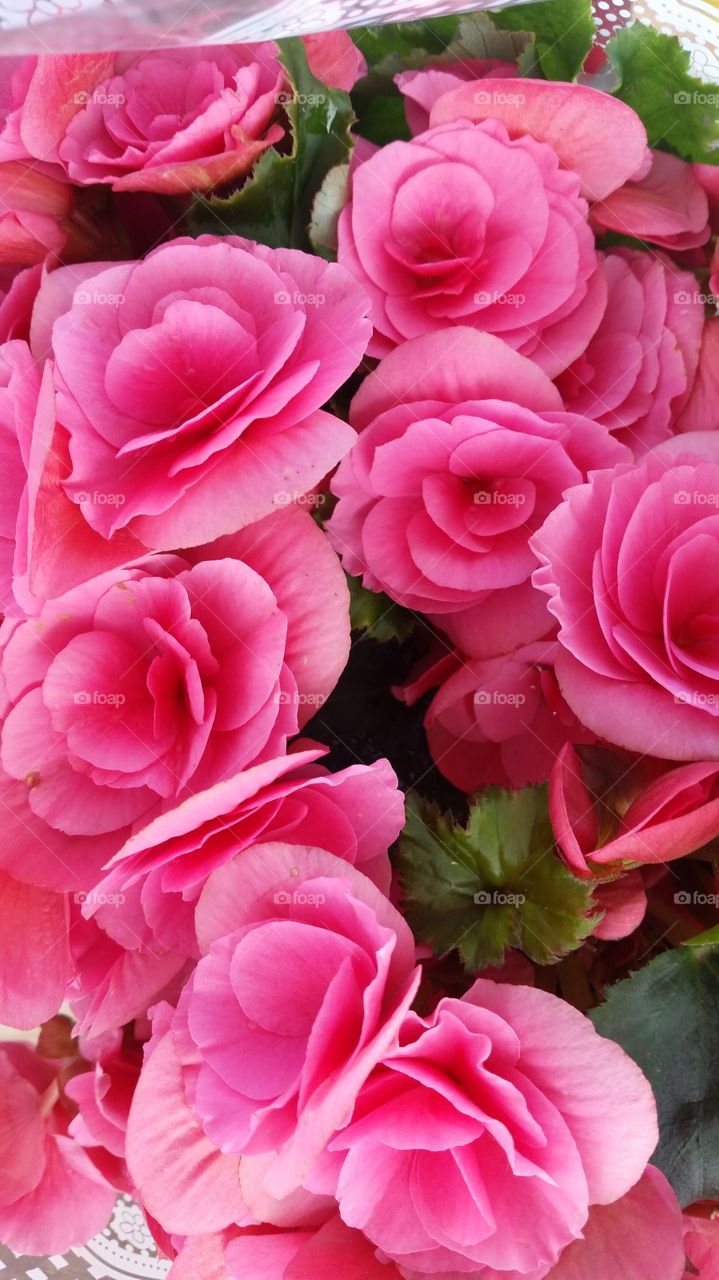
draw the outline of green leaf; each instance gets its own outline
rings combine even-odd
[[[359,135],[378,146],[383,146],[393,141],[400,140],[406,141],[412,136],[406,119],[404,98],[394,86],[386,93],[377,93],[360,89],[353,92],[352,97],[353,104],[358,120],[356,131]]]
[[[644,968],[609,989],[606,1002],[590,1015],[598,1031],[621,1045],[643,1070],[653,1087],[659,1111],[660,1141],[651,1161],[665,1173],[683,1206],[698,1200],[719,1198],[719,950],[716,945],[695,945],[701,939],[693,939],[692,945],[663,953]]]
[[[413,633],[417,621],[412,614],[395,603],[383,593],[377,593],[370,591],[363,586],[360,579],[346,575],[350,593],[350,619],[352,629],[366,632],[369,637],[381,642],[392,640],[404,641]]]
[[[690,74],[690,57],[675,37],[664,35],[649,26],[635,24],[618,32],[607,47],[607,53],[619,77],[615,95],[634,109],[646,127],[651,146],[670,151],[689,161],[719,163],[719,152],[710,150],[719,140],[719,86],[704,84]]]
[[[335,258],[337,250],[337,226],[340,214],[349,198],[349,164],[342,164],[334,167],[328,172],[314,199],[309,228],[309,236],[312,247],[318,253],[327,258]]]
[[[399,22],[353,29],[352,38],[364,55],[370,72],[391,78],[401,70],[420,67],[444,54],[456,36],[461,21],[458,15],[407,22]]]
[[[536,3],[524,4],[489,13],[492,21],[501,31],[530,32],[535,36],[536,53],[542,73],[549,80],[574,80],[581,72],[584,62],[594,43],[595,31],[590,0],[540,0]]]
[[[298,38],[279,41],[281,58],[287,70],[292,96],[283,104],[290,122],[292,149],[291,154],[282,154],[273,147],[267,150],[256,165],[250,178],[234,193],[226,197],[196,197],[190,216],[191,233],[239,234],[274,247],[310,248],[308,232],[313,202],[328,172],[334,167],[348,162],[353,144],[349,131],[355,117],[349,95],[341,90],[330,89],[310,73],[303,44]]]
[[[523,58],[532,46],[532,38],[528,30],[522,27],[516,30],[501,30],[497,21],[499,13],[478,12],[464,15],[460,21],[457,37],[448,50],[448,60],[467,59],[497,59],[510,62]],[[522,6],[523,11],[530,6]]]
[[[593,906],[590,886],[576,880],[557,857],[549,815],[546,787],[528,787],[516,792],[491,788],[470,804],[470,816],[466,828],[414,793],[407,797],[407,823],[400,839],[399,866],[407,917],[418,938],[442,955],[456,948],[470,973],[501,962],[507,948],[519,948],[536,963],[549,964],[578,947],[597,925],[599,916],[587,917]]]

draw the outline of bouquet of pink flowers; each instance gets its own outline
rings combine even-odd
[[[545,0],[515,8],[264,44],[5,59],[0,97],[0,817],[0,1023],[40,1037],[0,1042],[0,1240],[18,1253],[56,1254],[102,1230],[121,1190],[137,1198],[176,1280],[715,1280],[719,1273],[719,883],[719,87],[697,81],[676,39],[634,24],[600,48],[586,0]]]

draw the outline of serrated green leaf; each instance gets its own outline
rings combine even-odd
[[[643,1070],[652,1085],[659,1112],[660,1142],[651,1159],[670,1181],[681,1203],[685,1206],[699,1200],[719,1198],[719,949],[716,945],[691,945],[664,953],[629,978],[608,989],[607,1001],[590,1015],[598,1031],[621,1045]]]
[[[448,51],[448,59],[498,59],[504,61],[514,61],[523,57],[532,44],[532,37],[528,29],[522,27],[502,30],[496,22],[499,13],[477,12],[463,15],[460,22],[456,38],[452,43]],[[523,11],[528,6],[521,6]]]
[[[292,97],[285,105],[292,136],[292,152],[284,155],[272,147],[264,153],[249,179],[234,193],[226,197],[197,197],[189,217],[192,233],[239,234],[274,247],[310,248],[308,232],[313,202],[328,172],[335,166],[349,162],[353,143],[349,131],[355,117],[349,95],[343,91],[329,88],[310,73],[302,40],[292,38],[278,42],[292,90]]]
[[[575,80],[581,71],[585,60],[594,43],[595,31],[590,0],[538,0],[538,2],[508,7],[488,15],[501,31],[528,32],[535,36],[536,55],[543,74],[549,80]]]
[[[690,74],[690,57],[675,37],[662,34],[651,27],[635,24],[618,32],[607,46],[607,53],[619,77],[615,95],[634,109],[646,126],[650,146],[670,151],[689,161],[719,163],[719,152],[711,150],[719,141],[719,86],[702,83]]]
[[[407,823],[400,839],[399,866],[407,916],[418,938],[429,944],[442,955],[456,948],[470,973],[502,962],[506,949],[519,948],[536,963],[549,964],[578,947],[596,926],[599,917],[588,918],[593,905],[590,886],[575,879],[557,856],[549,815],[546,787],[528,787],[514,792],[491,788],[470,804],[469,822],[463,827],[450,815],[443,815],[435,805],[413,794],[407,798]]]
[[[406,22],[398,22],[352,29],[352,38],[364,55],[370,73],[391,77],[401,70],[420,67],[444,54],[459,30],[460,15],[453,15]]]
[[[352,629],[364,631],[371,638],[381,642],[392,640],[404,641],[413,633],[417,621],[412,614],[398,605],[383,593],[377,593],[370,591],[363,586],[359,578],[346,575],[350,593],[350,620]]]

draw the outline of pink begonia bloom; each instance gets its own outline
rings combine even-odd
[[[455,649],[468,656],[484,659],[502,654],[544,638],[551,627],[551,618],[548,613],[546,598],[532,586],[531,579],[516,586],[493,591],[475,605],[452,614],[428,614],[436,627],[445,632]]]
[[[598,885],[592,890],[597,912],[602,913],[602,918],[593,931],[593,937],[608,941],[621,939],[630,935],[643,921],[647,908],[647,893],[642,871],[634,870],[614,880]]]
[[[132,1185],[125,1164],[125,1137],[132,1098],[140,1075],[141,1053],[131,1045],[126,1046],[122,1030],[113,1029],[98,1041],[83,1043],[83,1056],[92,1060],[92,1069],[73,1077],[65,1086],[65,1092],[79,1110],[71,1122],[69,1132],[78,1144],[89,1151],[94,1161],[105,1173],[108,1179],[118,1190],[131,1191]]]
[[[550,781],[550,814],[558,847],[575,875],[591,876],[607,866],[620,868],[624,863],[649,865],[666,862],[691,854],[719,836],[719,762],[705,761],[677,766],[660,761],[638,759],[634,764],[617,760],[613,787],[611,778],[582,762],[569,744],[557,754]],[[602,798],[611,789],[619,812],[613,813]],[[589,786],[594,779],[597,783],[596,791]]]
[[[155,942],[145,946],[142,940],[142,919],[136,928],[131,902],[110,897],[103,903],[103,929],[95,921],[82,919],[81,910],[84,901],[93,901],[91,893],[74,894],[71,922],[72,930],[70,937],[72,968],[65,995],[81,1036],[96,1041],[144,1014],[148,1008],[161,1000],[176,1001],[191,968],[186,956],[165,950]],[[112,935],[116,932],[120,934],[121,942]]]
[[[677,157],[664,152],[652,151],[652,166],[648,174],[638,182],[631,182],[613,192],[605,200],[593,205],[590,219],[599,230],[609,230],[676,251],[680,251],[701,246],[710,238],[709,207],[706,194],[695,174],[691,165]]]
[[[710,289],[714,298],[714,305],[719,307],[719,240],[715,245],[710,271],[710,280],[709,278]]]
[[[468,326],[504,337],[511,346],[533,358],[553,376],[579,355],[600,317],[603,303],[601,278],[597,283],[597,255],[577,174],[561,169],[554,150],[526,134],[512,140],[500,120],[476,125],[460,119],[404,141],[392,142],[351,170],[351,201],[342,211],[338,225],[338,261],[351,271],[370,297],[374,335],[367,351],[381,357],[406,339],[453,325]]]
[[[719,424],[719,316],[713,316],[705,320],[698,364],[690,395],[681,413],[675,423],[675,431],[681,433],[716,429]],[[719,299],[719,279],[712,285]]]
[[[632,110],[606,94],[581,86],[505,78],[464,83],[440,96],[431,109],[431,129],[407,142],[393,142],[353,170],[351,200],[339,220],[339,259],[351,269],[370,294],[375,332],[369,352],[381,356],[401,340],[454,323],[500,334],[554,376],[579,356],[601,316],[604,302],[586,201],[600,198],[648,168],[650,157],[642,124]]]
[[[581,722],[597,736],[625,749],[679,761],[704,761],[719,757],[719,669],[712,637],[718,625],[718,579],[719,433],[708,431],[674,437],[635,465],[594,472],[587,484],[573,488],[531,541],[542,567],[534,573],[534,584],[549,595],[549,607],[560,623],[556,675],[564,697]]]
[[[55,479],[91,527],[107,539],[122,529],[153,550],[192,546],[236,530],[301,497],[321,480],[355,441],[351,427],[320,408],[359,364],[369,335],[365,300],[353,280],[342,268],[296,250],[270,248],[234,237],[202,237],[163,244],[141,261],[100,268],[95,276],[52,273],[38,296],[33,317],[36,351],[50,335],[54,359],[58,425],[69,434],[69,470]],[[54,521],[37,536],[56,534]]]
[[[40,283],[43,269],[40,263],[24,269],[12,266],[0,271],[2,282],[0,289],[0,342],[5,342],[15,339],[29,340],[31,314],[34,302]]]
[[[439,771],[457,787],[470,794],[489,784],[515,788],[548,780],[557,752],[567,743],[591,739],[563,700],[552,670],[559,644],[553,638],[547,638],[506,653],[482,659],[470,659],[457,654],[451,668],[445,666],[440,675],[441,684],[428,709],[424,721],[430,753]]]
[[[684,1226],[684,1244],[688,1260],[692,1269],[686,1270],[684,1280],[719,1280],[719,1218],[716,1212],[716,1207],[698,1205],[686,1211],[683,1216]]]
[[[83,1244],[107,1224],[117,1193],[84,1150],[67,1134],[71,1113],[65,1103],[59,1074],[64,1062],[42,1059],[30,1046],[19,1043],[4,1043],[0,1045],[0,1239],[16,1253],[41,1255],[63,1253],[70,1247]]]
[[[204,954],[184,991],[176,1011],[163,1017],[155,1045],[144,1066],[131,1111],[127,1144],[128,1166],[143,1202],[166,1231],[195,1234],[259,1220],[279,1226],[299,1226],[323,1221],[332,1200],[301,1189],[332,1134],[349,1120],[357,1093],[377,1062],[395,1049],[400,1024],[414,998],[420,975],[414,964],[414,942],[407,924],[385,896],[359,871],[322,849],[276,843],[251,849],[211,875],[198,905],[198,933]],[[161,1094],[167,1101],[160,1113],[155,1101]]]
[[[585,1249],[582,1269],[561,1262],[563,1253],[592,1229],[591,1206],[617,1206],[642,1177],[657,1140],[656,1109],[648,1081],[618,1045],[599,1036],[584,1015],[542,990],[478,980],[462,1000],[444,998],[428,1019],[409,1013],[402,1029],[399,1048],[385,1059],[361,1092],[350,1125],[330,1142],[330,1151],[343,1158],[336,1190],[343,1222],[369,1236],[383,1256],[396,1262],[405,1280],[420,1280],[436,1274],[470,1275],[487,1280],[541,1280],[548,1276],[608,1278],[614,1271],[598,1269],[595,1250]],[[667,1252],[663,1280],[680,1280],[683,1260],[679,1211],[675,1201],[654,1218],[664,1245],[674,1232],[674,1249]],[[642,1280],[651,1272],[646,1255],[640,1271],[637,1258],[621,1273],[624,1280]],[[652,1241],[648,1222],[639,1220],[643,1246]]]
[[[719,169],[716,165],[695,163],[692,167],[694,174],[706,193],[709,204],[710,221],[714,231],[719,231]]]
[[[212,1235],[190,1237],[184,1241],[170,1270],[168,1280],[226,1280],[317,1280],[401,1280],[401,1274],[394,1264],[380,1261],[373,1246],[362,1234],[347,1227],[334,1212],[321,1226],[309,1229],[280,1229],[269,1226],[232,1229]]]
[[[349,645],[348,595],[340,564],[310,515],[293,506],[246,531],[185,556],[155,555],[106,573],[47,603],[36,620],[5,620],[0,631],[3,724],[0,739],[4,833],[0,864],[25,880],[57,888],[90,889],[101,868],[133,831],[196,790],[202,790],[262,759],[278,755],[331,691],[346,661]]]
[[[481,82],[462,85],[442,96],[433,107],[430,120],[432,126],[464,119],[480,122],[490,119],[502,121],[512,138],[529,135],[553,148],[563,169],[576,173],[580,178],[582,193],[591,201],[602,200],[629,180],[644,177],[650,169],[652,158],[643,124],[634,110],[603,91],[575,84],[521,78],[521,82],[496,80],[489,87]]]
[[[0,344],[0,613],[17,612],[18,607],[13,595],[14,562],[18,523],[26,512],[26,498],[25,493],[34,422],[40,385],[40,375],[26,342],[16,339]]]
[[[331,483],[339,501],[326,529],[348,572],[362,577],[369,590],[381,590],[406,607],[433,614],[451,613],[481,601],[490,590],[515,586],[527,580],[537,564],[528,539],[558,502],[564,489],[580,482],[589,469],[613,465],[630,455],[601,425],[565,412],[558,393],[540,369],[497,338],[468,328],[446,329],[407,342],[389,355],[365,381],[351,405],[350,418],[361,435]]]
[[[349,33],[343,30],[333,30],[303,36],[302,39],[311,73],[329,87],[350,91],[358,80],[367,73],[367,65],[364,56],[352,39]]]
[[[31,1030],[54,1015],[60,1007],[73,972],[73,965],[69,942],[70,922],[68,905],[65,894],[22,882],[0,869],[0,898],[2,902],[3,928],[0,934],[0,1024],[27,1030]]]
[[[556,381],[568,409],[596,420],[631,447],[637,456],[670,435],[673,419],[680,413],[690,393],[698,363],[704,323],[704,310],[694,274],[681,271],[666,259],[638,251],[622,250],[607,253],[602,259],[608,290],[607,305],[599,325],[581,356]]]
[[[98,231],[91,221],[77,209],[76,193],[68,183],[59,180],[31,164],[27,165],[19,161],[0,162],[0,265],[15,265],[28,266],[42,262],[50,254],[69,262],[94,256],[98,246]]]
[[[171,195],[206,189],[240,178],[269,146],[283,138],[285,130],[276,118],[286,77],[273,42],[259,44],[159,50],[135,53],[41,56],[17,71],[16,105],[0,138],[0,155],[18,145],[35,158],[60,166],[73,184],[110,184],[117,192],[142,190]]]
[[[419,134],[429,128],[431,108],[441,96],[462,82],[489,79],[510,79],[519,76],[517,64],[497,59],[469,59],[454,63],[445,63],[419,70],[409,70],[400,73],[393,78],[405,99],[405,111],[407,122],[412,134]]]
[[[115,857],[88,905],[102,923],[107,913],[101,907],[105,896],[129,898],[138,903],[148,938],[133,917],[132,928],[149,945],[156,939],[165,949],[189,956],[198,955],[194,923],[195,906],[208,876],[239,853],[260,844],[277,841],[321,847],[355,865],[386,893],[390,892],[391,870],[387,851],[404,825],[404,800],[389,762],[381,759],[370,766],[358,764],[332,774],[315,763],[327,750],[319,747],[263,762],[192,796],[133,835]],[[136,945],[129,936],[127,946]]]

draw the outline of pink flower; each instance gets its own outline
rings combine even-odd
[[[493,59],[468,59],[459,62],[440,64],[420,70],[410,70],[399,73],[394,80],[405,99],[405,112],[410,130],[415,135],[429,129],[431,109],[441,96],[463,82],[490,79],[512,79],[519,75],[516,63]]]
[[[708,217],[709,209],[707,197],[690,164],[666,152],[652,151],[652,167],[642,180],[627,183],[593,206],[591,215],[593,224],[600,230],[609,230],[678,251],[694,248],[705,244],[710,234]]]
[[[396,1262],[405,1280],[420,1280],[436,1274],[526,1278],[582,1276],[582,1280],[606,1280],[612,1272],[598,1265],[600,1227],[585,1250],[581,1238],[592,1222],[591,1207],[607,1207],[617,1207],[642,1178],[657,1139],[656,1111],[650,1087],[638,1068],[617,1045],[598,1036],[587,1019],[564,1002],[540,990],[479,980],[462,1000],[443,999],[430,1018],[407,1015],[397,1051],[387,1056],[361,1092],[350,1125],[330,1142],[330,1150],[342,1161],[336,1190],[343,1222],[368,1236],[383,1256]],[[680,1280],[683,1257],[678,1206],[658,1174],[658,1191],[643,1188],[655,1211],[654,1224],[637,1214],[633,1226],[647,1252],[642,1258],[634,1244],[622,1280],[642,1280],[657,1265],[658,1251],[651,1227],[663,1238],[662,1278]],[[568,1248],[582,1251],[566,1268],[561,1256]]]
[[[0,162],[0,265],[30,265],[42,262],[49,253],[70,262],[92,256],[97,250],[97,235],[92,223],[76,208],[76,196],[71,186],[42,171],[40,167],[16,161]]]
[[[27,344],[19,339],[0,344],[0,612],[17,612],[17,604],[13,595],[14,564],[18,525],[23,516],[27,519],[25,491],[31,446],[33,425],[40,385],[40,375]]]
[[[58,423],[69,435],[70,472],[56,479],[71,501],[80,505],[85,521],[105,539],[126,528],[139,544],[161,549],[200,544],[248,524],[304,495],[333,467],[355,438],[351,428],[320,408],[356,368],[369,336],[363,296],[343,269],[297,251],[272,249],[235,238],[204,237],[164,244],[140,262],[97,268],[97,275],[52,273],[39,295],[33,317],[39,336],[52,335]]]
[[[0,1046],[0,1239],[18,1254],[58,1254],[75,1245],[82,1245],[107,1224],[117,1194],[86,1152],[67,1134],[71,1114],[63,1091],[62,1076],[63,1062],[43,1059],[28,1045],[6,1042]]]
[[[407,142],[393,142],[353,169],[351,200],[339,219],[339,260],[353,272],[370,295],[375,333],[368,352],[379,357],[405,339],[451,325],[467,325],[499,335],[554,376],[581,354],[601,315],[603,300],[586,198],[604,195],[647,165],[645,131],[632,111],[607,95],[583,87],[526,80],[498,79],[462,84],[440,97],[431,110],[431,129]],[[577,128],[565,126],[570,114]]]
[[[716,1207],[696,1205],[683,1214],[684,1228],[684,1244],[691,1267],[685,1273],[685,1280],[715,1280],[719,1273],[719,1219],[716,1214]]]
[[[675,430],[680,433],[699,431],[715,428],[719,421],[717,414],[717,405],[719,401],[719,316],[713,316],[705,320],[698,363],[690,395],[675,423]],[[712,286],[719,298],[719,279]]]
[[[550,813],[558,845],[569,866],[578,876],[594,875],[604,867],[619,869],[622,865],[663,863],[692,853],[719,836],[719,763],[709,761],[673,766],[664,761],[640,758],[634,761],[590,753],[585,763],[569,745],[560,752],[553,769],[550,786]]]
[[[198,931],[204,954],[145,1064],[131,1110],[127,1148],[129,1169],[148,1209],[168,1232],[218,1231],[233,1222],[264,1221],[283,1226],[323,1220],[331,1210],[331,1199],[302,1189],[332,1133],[349,1121],[357,1092],[379,1060],[395,1048],[400,1024],[414,997],[420,974],[414,967],[414,942],[406,923],[384,895],[360,872],[322,849],[266,843],[212,874],[198,906]],[[166,1170],[181,1167],[186,1171],[180,1185]],[[161,1113],[156,1106],[158,1095],[166,1099]]]
[[[0,898],[2,902],[3,928],[0,934],[0,1024],[30,1031],[55,1014],[61,1005],[73,972],[73,962],[70,947],[70,915],[66,895],[52,890],[23,882],[0,869]],[[21,870],[21,859],[13,859],[16,870]]]
[[[348,1229],[335,1212],[319,1227],[299,1229],[264,1226],[233,1229],[214,1235],[189,1237],[184,1243],[169,1273],[169,1280],[226,1280],[327,1280],[402,1280],[394,1264],[379,1261],[371,1243],[361,1233]]]
[[[16,85],[16,108],[5,126],[5,146],[17,138],[31,156],[60,165],[75,185],[108,183],[116,190],[145,190],[171,195],[206,189],[241,177],[268,146],[282,139],[284,130],[275,120],[285,77],[274,43],[205,48],[152,50],[141,54],[71,55],[62,59],[42,56],[21,70],[24,83]]]
[[[132,1190],[125,1163],[125,1138],[131,1102],[140,1075],[141,1057],[138,1047],[126,1042],[122,1032],[114,1030],[97,1042],[86,1042],[83,1046],[84,1056],[93,1060],[91,1069],[73,1077],[65,1087],[66,1094],[78,1108],[78,1113],[71,1122],[69,1132],[78,1144],[90,1152],[96,1164],[103,1168],[109,1181],[119,1190]]]
[[[640,454],[669,436],[673,421],[686,403],[696,372],[704,322],[704,311],[694,274],[678,270],[669,260],[637,251],[623,250],[608,252],[603,260],[608,297],[603,317],[582,355],[556,381],[568,409],[596,420]]]
[[[548,779],[558,750],[568,742],[585,741],[588,735],[568,708],[558,688],[553,667],[559,645],[550,637],[507,653],[483,659],[472,659],[456,654],[453,670],[443,663],[440,687],[430,704],[424,721],[430,753],[439,770],[458,788],[471,794],[488,783],[517,788]]]
[[[343,30],[335,30],[302,36],[310,72],[329,87],[350,91],[358,80],[367,73],[367,65],[363,54],[351,38],[349,33]]]
[[[340,500],[328,525],[328,533],[348,572],[361,575],[367,588],[384,591],[404,606],[426,613],[453,613],[481,601],[490,591],[526,582],[536,564],[528,538],[557,504],[564,489],[579,482],[589,468],[607,466],[629,455],[601,426],[564,412],[560,397],[541,370],[494,337],[465,328],[447,329],[410,341],[391,353],[365,382],[352,403],[351,420],[360,432],[359,440],[331,483]]]
[[[32,308],[42,275],[42,268],[40,263],[26,269],[10,266],[0,270],[1,289],[0,296],[0,341],[6,342],[12,339],[20,339],[29,340],[29,331]]]
[[[208,876],[244,850],[275,841],[323,848],[362,870],[385,894],[389,892],[391,872],[387,851],[404,825],[404,802],[394,773],[386,759],[369,766],[356,765],[332,774],[315,763],[327,750],[322,748],[302,751],[261,763],[194,795],[134,834],[113,860],[88,907],[103,921],[103,898],[131,897],[138,902],[151,940],[157,940],[165,949],[189,956],[198,955],[194,923],[195,906]]]
[[[5,820],[2,863],[30,882],[57,888],[91,888],[104,864],[134,829],[187,796],[264,758],[274,757],[329,693],[345,663],[349,642],[347,593],[339,564],[310,515],[292,507],[243,534],[219,541],[191,557],[153,556],[100,576],[46,604],[36,620],[3,622],[0,661],[4,719],[0,739]]]
[[[716,306],[719,299],[719,240],[715,245],[710,270],[710,277],[709,281],[710,289],[713,293]]]
[[[719,703],[716,652],[711,637],[718,624],[717,509],[719,502],[719,456],[716,432],[676,436],[637,464],[593,473],[589,482],[570,491],[531,541],[542,566],[534,575],[534,584],[549,595],[549,607],[560,623],[556,674],[563,696],[580,721],[599,737],[626,749],[680,761],[706,761],[719,755]]]

